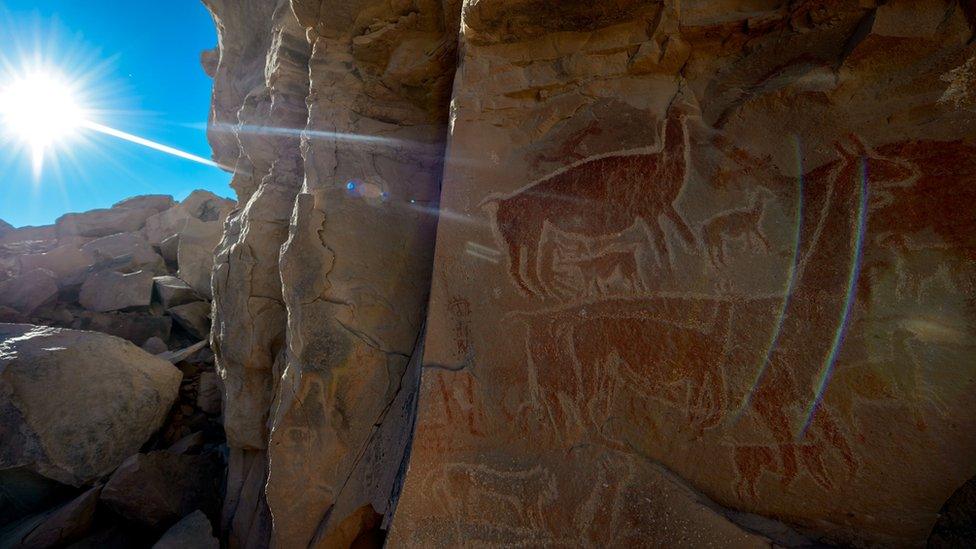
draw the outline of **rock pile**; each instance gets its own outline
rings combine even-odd
[[[161,340],[172,350],[209,337],[210,274],[213,266],[213,250],[221,238],[223,222],[235,203],[199,189],[178,204],[169,196],[154,195],[131,198],[106,209],[64,215],[51,226],[0,229],[0,321],[28,323],[102,332],[118,336],[141,346]]]
[[[0,224],[0,303],[0,365],[0,547],[61,547],[78,541],[82,546],[115,547],[148,546],[159,540],[160,546],[219,547],[210,524],[218,524],[226,453],[220,420],[222,383],[214,370],[213,354],[208,347],[210,326],[209,280],[214,247],[220,239],[222,222],[234,203],[204,191],[196,191],[180,204],[165,196],[136,197],[104,210],[63,216],[53,226],[16,229]]]

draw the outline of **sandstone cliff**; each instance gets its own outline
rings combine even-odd
[[[827,543],[913,545],[925,542],[946,499],[976,472],[974,337],[976,124],[972,100],[975,8],[970,1],[702,1],[378,0],[206,0],[220,32],[219,54],[203,56],[215,80],[210,136],[218,163],[233,167],[240,207],[228,218],[213,277],[215,353],[226,388],[224,419],[231,452],[224,526],[232,546],[340,546],[390,535],[391,545],[446,546],[463,544],[640,545]]]

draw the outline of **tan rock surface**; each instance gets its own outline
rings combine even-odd
[[[132,273],[123,273],[107,270],[93,274],[87,278],[81,288],[79,296],[79,303],[88,310],[99,312],[115,311],[135,307],[146,307],[150,304],[153,287],[153,272],[142,270]]]
[[[41,306],[54,300],[58,294],[59,288],[55,275],[50,270],[38,268],[0,282],[0,305],[11,308],[23,314],[30,314]]]
[[[223,408],[231,455],[222,525],[232,546],[331,546],[378,538],[393,525],[389,546],[526,545],[621,546],[743,546],[809,543],[783,522],[820,541],[856,545],[921,545],[948,496],[976,472],[973,364],[976,221],[971,210],[976,124],[970,99],[975,11],[968,3],[942,2],[545,2],[537,0],[398,1],[206,0],[220,31],[219,55],[202,58],[215,82],[209,137],[218,163],[232,167],[240,208],[228,215],[214,268],[214,350],[225,389]],[[421,330],[431,277],[427,346],[420,376]],[[407,466],[405,454],[415,404],[420,410]]]
[[[272,454],[267,499],[275,516],[274,544],[329,544],[347,518],[366,517],[365,507],[386,516],[409,431],[417,365],[407,368],[418,338],[429,282],[437,195],[455,48],[457,9],[429,1],[393,6],[381,1],[335,6],[326,13],[314,2],[280,2],[262,7],[208,0],[222,31],[210,136],[219,163],[240,168],[232,181],[243,209],[229,219],[215,269],[215,348],[225,387],[224,416],[230,445],[243,451],[231,453],[231,482],[259,482],[228,499],[227,521],[240,533],[265,523],[260,512],[264,491],[262,456],[254,451],[270,446]],[[310,131],[303,153],[297,136],[305,128]],[[347,425],[323,419],[347,416]],[[254,66],[265,62],[263,82]],[[232,515],[238,508],[248,512],[250,519]],[[272,398],[279,402],[270,418]]]
[[[75,284],[83,278],[86,271],[96,260],[95,255],[83,247],[79,248],[77,242],[69,242],[58,246],[45,252],[22,255],[17,258],[20,272],[25,273],[38,268],[46,269],[54,273],[59,282],[63,285]]]
[[[202,301],[198,301],[169,308],[167,312],[175,321],[193,336],[199,339],[205,339],[209,337],[211,325],[211,306],[209,302]]]
[[[178,276],[187,283],[202,296],[212,299],[211,277],[214,265],[215,249],[222,236],[222,225],[218,220],[205,223],[188,223],[179,234],[179,240],[177,254]]]
[[[192,229],[200,224],[217,223],[218,228],[234,206],[234,202],[220,197],[208,191],[195,190],[188,197],[174,207],[161,211],[147,219],[143,232],[150,243],[154,245],[158,245],[170,236],[184,232],[188,227]]]
[[[101,237],[123,232],[131,232],[139,230],[145,225],[147,218],[158,213],[157,209],[153,207],[121,207],[93,210],[87,212],[66,214],[58,219],[55,224],[57,236],[72,236]]]
[[[281,247],[287,237],[294,198],[302,183],[299,148],[299,130],[306,126],[309,47],[288,2],[206,0],[220,31],[220,55],[214,75],[213,105],[208,135],[218,164],[235,167],[233,182],[241,208],[229,214],[222,240],[218,245],[213,276],[214,305],[213,347],[225,392],[223,419],[230,451],[223,524],[229,543],[242,547],[264,547],[270,542],[271,518],[265,499],[269,415],[275,387],[284,365],[286,314],[277,266]]]
[[[80,253],[97,258],[116,258],[127,256],[131,258],[131,271],[145,269],[157,274],[162,274],[166,272],[166,268],[163,258],[153,249],[145,238],[139,232],[133,233],[120,233],[96,239],[81,246]]]
[[[0,449],[0,469],[23,467],[64,483],[79,486],[110,472],[137,450],[161,424],[176,397],[182,375],[178,369],[123,340],[103,334],[25,325],[2,324],[0,328],[0,424],[5,437]]]
[[[153,296],[160,304],[164,309],[201,300],[201,296],[185,282],[176,276],[162,276],[154,277],[154,283]]]
[[[142,208],[155,210],[157,212],[161,212],[172,208],[176,203],[171,195],[142,195],[123,200],[113,205],[112,208]]]
[[[659,463],[723,508],[777,518],[829,542],[858,545],[922,545],[948,495],[976,472],[976,405],[973,291],[976,272],[973,209],[952,206],[973,201],[976,118],[940,99],[948,85],[941,78],[973,57],[971,9],[947,2],[803,3],[741,9],[726,2],[612,6],[483,0],[465,3],[461,64],[455,85],[419,415],[405,487],[395,516],[391,545],[538,544],[570,542],[584,545],[728,543],[715,523],[673,538],[693,515],[681,500],[642,503],[630,486],[656,486],[647,464]],[[601,459],[567,459],[580,447],[591,448]]]

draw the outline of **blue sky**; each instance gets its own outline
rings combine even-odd
[[[83,103],[95,113],[91,116],[98,123],[210,159],[211,152],[205,134],[212,82],[200,66],[200,53],[217,45],[212,19],[199,0],[138,1],[121,3],[116,0],[0,0],[0,63],[5,63],[8,70],[0,70],[0,87],[23,58],[41,54],[45,63],[72,78],[83,77],[79,85]],[[0,218],[16,226],[52,223],[62,213],[106,207],[128,196],[156,193],[171,194],[180,199],[196,188],[208,189],[223,196],[235,196],[229,186],[230,175],[218,169],[182,159],[87,130],[80,130],[79,139],[66,140],[57,150],[49,153],[40,177],[33,177],[30,155],[6,143],[0,146]]]

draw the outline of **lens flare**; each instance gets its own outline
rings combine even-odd
[[[790,300],[796,285],[800,253],[803,222],[803,196],[804,190],[802,152],[799,141],[794,135],[794,143],[796,159],[798,165],[796,210],[793,228],[793,250],[785,282],[782,300],[764,356],[748,392],[741,402],[737,413],[733,416],[734,420],[739,419],[752,402],[756,392],[763,381],[782,333]]]
[[[857,223],[851,255],[845,299],[831,346],[817,379],[815,383],[815,392],[809,406],[806,411],[804,423],[797,436],[797,441],[802,440],[811,424],[817,408],[822,399],[844,340],[850,319],[850,315],[856,294],[857,281],[859,277],[862,260],[864,241],[867,229],[868,177],[866,160],[862,158],[859,169],[859,178],[860,190],[859,194]]]
[[[73,136],[83,121],[85,114],[76,99],[77,94],[68,80],[54,71],[37,70],[14,78],[0,89],[0,122],[8,137],[20,141],[29,148],[34,175],[38,176],[42,168],[44,156],[51,147]]]

